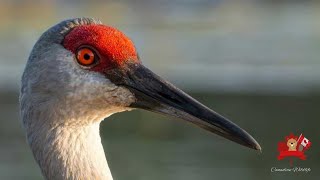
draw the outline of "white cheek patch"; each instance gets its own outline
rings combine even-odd
[[[80,67],[74,59],[74,56],[68,51],[69,55],[68,58],[59,59],[64,64],[59,71],[66,74],[69,78],[68,77],[68,82],[64,82],[65,84],[65,100],[66,110],[72,110],[74,115],[78,114],[84,116],[88,116],[88,119],[92,118],[97,119],[103,119],[107,116],[117,112],[125,111],[130,109],[129,105],[135,102],[135,96],[127,89],[123,87],[115,85],[108,79],[103,75],[97,72],[86,70]]]

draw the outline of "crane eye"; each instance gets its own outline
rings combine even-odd
[[[78,63],[85,66],[89,66],[95,63],[96,61],[96,56],[93,50],[90,49],[85,47],[86,48],[82,48],[77,51],[77,56],[76,56]]]

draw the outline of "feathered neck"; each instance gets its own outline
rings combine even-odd
[[[112,180],[112,176],[107,163],[99,133],[99,129],[100,121],[92,124],[79,126],[67,125],[60,125],[55,127],[49,128],[42,127],[32,133],[28,137],[29,143],[36,159],[46,179],[91,179]]]

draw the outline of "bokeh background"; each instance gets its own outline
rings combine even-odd
[[[232,120],[250,132],[260,143],[263,148],[262,154],[235,144],[187,123],[167,117],[138,110],[114,115],[104,121],[101,128],[103,142],[110,167],[116,180],[160,180],[181,179],[185,180],[236,179],[240,180],[255,179],[320,179],[320,121],[319,117],[320,89],[320,2],[304,0],[194,0],[135,0],[104,1],[48,0],[43,1],[25,0],[0,0],[0,6],[0,179],[42,179],[41,173],[29,150],[19,118],[18,96],[21,74],[33,45],[43,31],[64,19],[75,17],[94,17],[125,32],[135,42],[142,60],[145,65],[218,112]],[[291,132],[297,135],[302,133],[312,141],[312,146],[307,153],[308,157],[306,161],[294,160],[292,165],[312,168],[310,173],[270,173],[271,167],[290,168],[289,160],[277,161],[277,143]]]

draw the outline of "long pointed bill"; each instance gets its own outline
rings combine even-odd
[[[164,80],[142,65],[141,64],[131,63],[133,64],[128,64],[124,67],[117,69],[107,71],[106,76],[115,84],[128,88],[136,97],[136,102],[130,105],[131,107],[144,109],[150,111],[172,116],[191,122],[202,128],[226,138],[230,140],[253,149],[261,150],[260,146],[252,136],[232,122],[215,112],[200,103],[185,93],[168,82]]]

